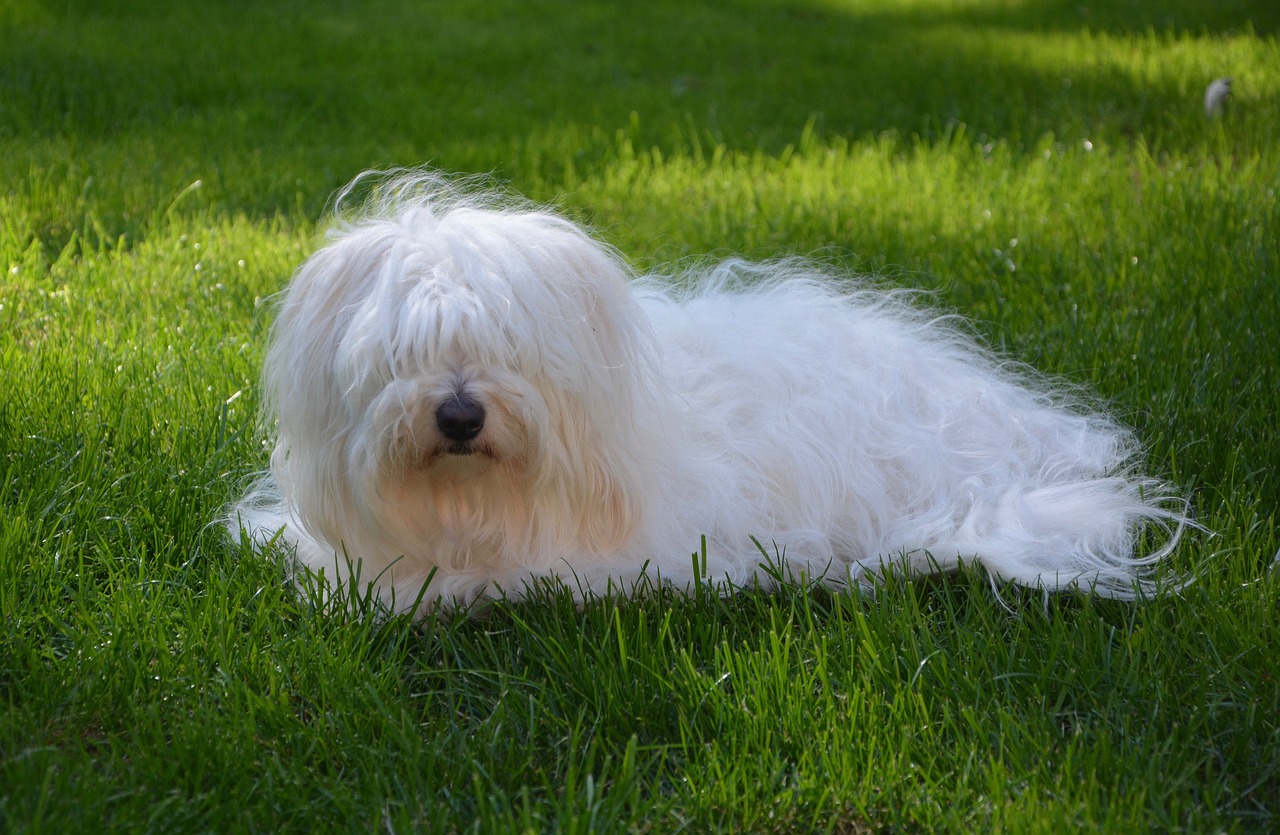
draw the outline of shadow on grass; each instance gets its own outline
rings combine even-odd
[[[1239,2],[1208,6],[1186,3],[1148,16],[1144,9],[1083,8],[1074,2],[848,11],[813,2],[662,3],[606,7],[555,0],[532,5],[510,2],[432,4],[429,10],[403,3],[225,4],[156,17],[123,3],[68,10],[67,18],[16,26],[0,77],[8,89],[7,129],[94,139],[194,122],[208,124],[207,144],[240,139],[262,148],[320,141],[340,147],[352,141],[437,147],[465,141],[485,143],[547,122],[622,126],[633,109],[661,124],[688,115],[733,146],[792,139],[812,113],[827,114],[827,128],[839,132],[895,130],[909,134],[956,117],[998,136],[1017,134],[1030,122],[1022,96],[1061,86],[1062,74],[1021,68],[984,37],[1083,31],[1229,33],[1251,25],[1263,32],[1275,29],[1280,12]],[[1102,74],[1091,97],[1075,92],[1072,99],[1124,99],[1131,82]],[[1035,102],[1038,110],[1055,103],[1052,96]]]
[[[1280,13],[1272,4],[1246,2],[1082,5],[1074,0],[1028,3],[844,4],[794,1],[610,4],[568,0],[414,3],[288,2],[179,5],[158,16],[142,3],[74,1],[53,10],[10,12],[0,26],[8,46],[0,63],[0,141],[9,147],[9,181],[50,160],[81,158],[89,165],[106,155],[125,185],[157,179],[149,198],[178,192],[188,171],[207,180],[206,199],[234,210],[267,215],[293,208],[303,194],[308,212],[359,169],[431,162],[456,170],[498,170],[517,179],[527,171],[598,164],[621,128],[639,145],[679,149],[694,140],[775,153],[795,141],[811,119],[821,135],[867,136],[887,132],[930,140],[962,122],[972,135],[1023,143],[1045,134],[1122,139],[1138,134],[1173,148],[1199,139],[1178,127],[1182,115],[1199,107],[1200,90],[1159,75],[1139,81],[1119,67],[1090,59],[1065,40],[1089,30],[1123,35],[1156,31],[1204,37],[1277,30]]]

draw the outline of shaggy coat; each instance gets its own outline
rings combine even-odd
[[[935,573],[974,560],[996,578],[1053,590],[1076,587],[1125,598],[1143,588],[1142,570],[1170,553],[1186,521],[1173,490],[1138,473],[1139,444],[1125,427],[1050,383],[997,359],[948,320],[915,307],[905,295],[830,277],[801,262],[751,264],[734,260],[673,278],[636,277],[614,252],[554,213],[460,192],[427,175],[397,180],[360,217],[338,222],[324,246],[302,265],[282,297],[263,375],[267,422],[274,444],[270,470],[231,511],[228,525],[260,546],[279,540],[331,591],[367,584],[392,611],[412,608],[430,577],[421,607],[461,605],[483,595],[518,595],[536,578],[560,578],[580,595],[628,589],[643,573],[683,589],[698,575],[735,586],[770,578],[759,570],[766,559],[831,584],[869,583],[885,569]],[[1137,548],[1141,534],[1153,522],[1164,534],[1145,552]]]

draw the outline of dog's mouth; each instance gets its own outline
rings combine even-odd
[[[430,450],[423,451],[419,460],[419,468],[428,469],[438,463],[449,461],[459,461],[463,459],[487,458],[497,462],[498,458],[496,451],[489,445],[472,441],[448,441]]]

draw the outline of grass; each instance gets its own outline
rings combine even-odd
[[[773,0],[624,4],[553,1],[174,3],[162,14],[135,0],[0,3],[0,440],[0,828],[6,831],[976,831],[1270,831],[1280,810],[1280,570],[1275,569],[1280,365],[1280,148],[1280,14],[1271,2],[1076,3],[957,0]],[[556,591],[470,619],[394,620],[324,616],[284,584],[279,564],[246,556],[208,525],[265,456],[254,422],[270,298],[314,244],[329,194],[361,169],[430,162],[447,170],[487,172],[588,222],[645,268],[708,253],[807,254],[933,292],[1009,355],[1098,390],[1148,439],[1150,467],[1185,486],[1211,535],[1190,537],[1170,568],[1198,577],[1190,588],[1136,605],[992,590],[977,575],[891,585],[873,598],[791,586],[778,593],[594,602],[580,609]],[[1218,75],[1236,79],[1226,119],[1205,120],[1199,96]]]

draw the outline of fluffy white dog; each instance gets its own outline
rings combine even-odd
[[[1185,524],[1184,505],[1170,490],[1136,472],[1137,444],[1126,428],[994,357],[944,320],[916,309],[899,295],[834,280],[796,262],[755,265],[734,261],[674,280],[635,277],[617,254],[562,217],[418,174],[391,181],[360,215],[337,223],[326,244],[299,269],[283,296],[264,370],[266,410],[274,441],[271,469],[230,513],[229,525],[261,547],[281,539],[329,591],[369,589],[392,610],[461,605],[486,595],[519,595],[538,578],[559,578],[581,595],[629,589],[643,573],[683,589],[696,580],[769,583],[766,560],[831,584],[870,583],[882,571],[944,572],[972,559],[997,578],[1049,589],[1076,587],[1127,598],[1144,584],[1145,568],[1169,554]],[[1140,548],[1142,532],[1154,524],[1160,537]]]

